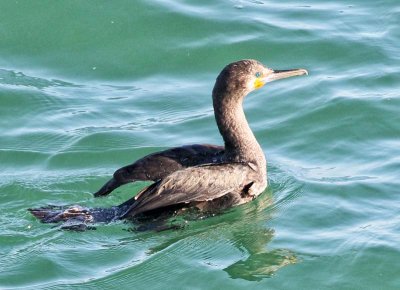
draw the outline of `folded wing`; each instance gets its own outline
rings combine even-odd
[[[186,146],[172,148],[170,149],[148,155],[127,166],[121,168],[116,171],[111,179],[107,183],[103,185],[101,189],[94,193],[95,197],[108,195],[108,194],[121,185],[139,180],[145,181],[150,180],[155,181],[161,179],[178,170],[192,166],[208,163],[219,162],[223,153],[224,147],[213,145],[204,144],[204,145],[195,144]]]
[[[245,163],[224,163],[220,164],[210,164],[192,167],[177,171],[169,175],[163,179],[151,185],[145,189],[137,196],[137,200],[129,207],[121,217],[122,218],[136,215],[140,213],[177,204],[195,202],[210,201],[218,198],[230,193],[242,194],[243,191],[248,191],[252,184],[258,181],[258,173],[251,164]]]

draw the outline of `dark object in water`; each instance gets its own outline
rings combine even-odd
[[[279,79],[307,74],[305,69],[275,70],[267,68],[257,61],[253,60],[243,60],[227,65],[218,76],[212,93],[213,104],[216,122],[224,141],[225,147],[213,145],[192,145],[174,148],[148,155],[132,164],[117,170],[109,181],[98,191],[93,195],[98,196],[105,196],[121,185],[139,180],[149,180],[155,182],[145,188],[134,197],[120,205],[110,208],[97,208],[91,209],[75,206],[67,208],[57,207],[45,207],[34,209],[30,209],[31,213],[45,223],[53,223],[72,220],[75,227],[80,229],[79,222],[86,225],[96,222],[108,222],[121,219],[135,219],[145,216],[162,216],[172,209],[175,214],[186,208],[196,208],[203,212],[214,212],[249,202],[263,192],[267,185],[266,159],[262,150],[249,126],[243,111],[242,103],[244,99],[250,92],[263,86],[267,83]]]

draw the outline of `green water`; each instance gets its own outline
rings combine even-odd
[[[375,1],[356,0],[324,1],[173,1],[1,1],[0,7],[0,288],[69,289],[400,289],[400,94],[400,6],[397,0]],[[245,104],[247,117],[267,157],[270,187],[259,199],[218,216],[188,223],[184,230],[140,233],[128,231],[133,225],[121,222],[97,226],[97,230],[80,233],[68,232],[37,222],[25,209],[50,204],[81,204],[89,206],[109,206],[121,203],[140,190],[146,183],[126,185],[105,199],[94,199],[92,195],[111,175],[114,170],[146,154],[170,147],[194,143],[222,144],[213,117],[210,94],[215,78],[224,65],[243,58],[255,58],[275,69],[299,67],[308,69],[311,75],[272,83],[248,97]]]

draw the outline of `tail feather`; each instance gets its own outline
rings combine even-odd
[[[54,206],[50,205],[45,207],[35,208],[31,208],[27,210],[42,222],[45,223],[55,223],[68,220],[72,218],[79,219],[83,221],[91,221],[90,213],[89,209],[77,205],[69,207],[58,206]]]
[[[58,223],[62,222],[61,229],[78,230],[78,231],[92,228],[89,224],[100,223],[107,223],[121,219],[122,212],[125,212],[125,207],[118,206],[107,208],[88,208],[77,205],[71,206],[50,206],[52,205],[38,208],[31,208],[27,210],[39,220],[44,223]]]
[[[107,223],[119,220],[128,219],[140,224],[138,230],[154,230],[158,231],[170,229],[174,229],[181,226],[171,225],[166,225],[165,222],[176,211],[173,207],[164,209],[163,211],[153,211],[146,215],[138,217],[135,211],[137,206],[140,205],[135,197],[132,198],[121,204],[120,205],[108,208],[89,208],[78,205],[70,206],[58,206],[50,205],[42,207],[28,209],[29,212],[39,220],[44,223],[62,223],[60,227],[62,229],[77,231],[83,231],[89,229],[95,229],[92,225],[96,223]],[[148,188],[152,188],[151,184]]]

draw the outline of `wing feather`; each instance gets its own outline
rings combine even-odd
[[[247,163],[228,163],[224,164],[210,164],[192,167],[177,171],[169,175],[163,179],[144,190],[136,201],[126,212],[123,217],[130,215],[135,215],[139,213],[175,204],[214,200],[229,193],[237,192],[241,192],[248,184],[257,180],[258,173]]]
[[[220,162],[224,148],[220,146],[204,144],[202,145],[196,144],[172,148],[159,152],[148,155],[127,166],[121,168],[116,171],[111,179],[98,190],[94,195],[97,196],[103,196],[107,195],[120,186],[129,182],[133,182],[137,180],[150,180],[155,181],[164,178],[173,172],[189,167],[212,162]]]

